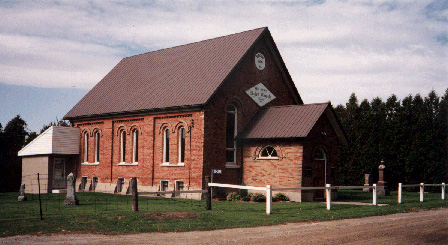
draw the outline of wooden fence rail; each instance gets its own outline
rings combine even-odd
[[[435,187],[440,186],[441,188],[441,200],[445,200],[445,183],[437,184],[426,184],[422,183],[418,184],[412,184],[404,185],[401,183],[399,183],[398,188],[398,204],[401,204],[402,202],[402,188],[405,187],[420,187],[420,202],[423,202],[424,200],[424,187],[426,186],[431,187]]]

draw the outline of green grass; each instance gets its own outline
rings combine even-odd
[[[0,194],[0,236],[10,236],[24,234],[75,233],[125,234],[147,232],[159,232],[205,230],[280,224],[291,222],[303,222],[353,218],[414,211],[444,207],[448,207],[448,200],[440,201],[440,193],[431,193],[425,194],[425,202],[419,203],[419,193],[403,192],[403,204],[397,205],[397,193],[393,191],[390,197],[378,197],[378,204],[390,204],[384,207],[374,206],[332,205],[332,210],[327,211],[325,203],[273,203],[273,213],[268,217],[265,213],[266,203],[223,202],[213,202],[213,211],[205,211],[205,201],[200,201],[181,199],[168,199],[156,197],[139,197],[139,212],[131,212],[132,196],[126,196],[97,193],[77,193],[80,205],[76,206],[67,206],[63,205],[65,194],[48,194],[42,195],[42,210],[44,219],[40,221],[39,208],[39,203],[37,195],[28,195],[28,202],[17,202],[18,193],[12,193]],[[372,202],[372,194],[359,191],[339,191],[339,201],[345,201]]]

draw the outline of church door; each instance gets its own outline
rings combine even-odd
[[[324,177],[325,173],[325,160],[319,160],[315,159],[313,165],[314,169],[313,170],[313,186],[316,187],[325,187],[325,181]],[[317,200],[325,198],[324,194],[326,190],[314,190],[314,200]]]

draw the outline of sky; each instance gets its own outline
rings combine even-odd
[[[318,0],[310,1],[91,1],[18,1],[0,0],[0,122],[3,126],[19,113],[28,124],[29,130],[39,132],[43,125],[61,118],[123,58],[134,55],[262,27],[268,27],[296,86],[304,102],[311,103],[331,101],[333,105],[346,104],[351,93],[355,93],[359,100],[377,97],[385,100],[392,94],[396,94],[399,99],[419,93],[424,97],[433,89],[442,97],[448,87],[448,0],[356,1],[349,0],[333,1]]]

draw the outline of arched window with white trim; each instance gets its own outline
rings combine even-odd
[[[179,130],[178,147],[178,158],[179,163],[184,163],[185,159],[185,135],[186,137],[185,129],[184,127],[180,127]]]
[[[100,141],[100,135],[99,131],[96,131],[95,134],[95,147],[94,151],[95,155],[95,161],[93,162],[98,163],[99,163],[99,157]]]
[[[137,163],[138,161],[138,131],[137,129],[133,131],[133,163]]]
[[[226,164],[231,165],[236,165],[236,145],[235,138],[237,134],[237,108],[235,105],[231,104],[226,107],[226,113],[227,117],[226,124]]]
[[[122,130],[120,133],[120,161],[121,163],[125,163],[126,157],[126,134],[125,130]]]
[[[163,163],[169,163],[169,129],[167,128],[165,128],[163,132]]]
[[[88,145],[89,145],[88,143],[89,139],[88,132],[85,132],[84,135],[84,153],[83,151],[84,158],[84,162],[87,163],[88,161]]]
[[[258,159],[279,159],[277,151],[274,147],[270,146],[265,146],[264,149],[263,147],[259,153]]]

